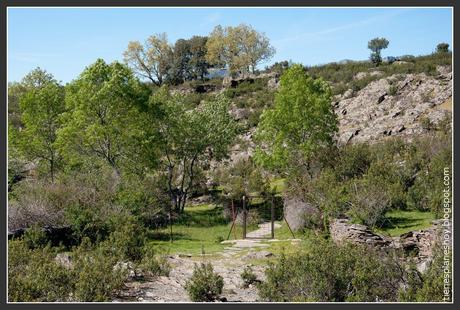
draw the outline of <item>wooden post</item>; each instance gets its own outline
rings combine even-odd
[[[243,196],[243,239],[246,239],[246,224],[247,220],[246,203],[246,198],[247,197]]]
[[[284,216],[283,217],[284,219],[287,225],[287,226],[291,233],[294,239],[295,239],[295,236],[291,228],[290,227],[288,222]]]
[[[274,224],[275,218],[275,214],[274,199],[272,195],[271,200],[271,239],[273,239],[275,238],[275,234],[274,230],[275,230]]]
[[[232,225],[227,237],[227,239],[228,241],[232,231],[233,229],[234,237],[235,241],[237,239],[235,226],[236,222],[236,219],[234,207],[234,202],[232,198],[231,202],[232,210]]]

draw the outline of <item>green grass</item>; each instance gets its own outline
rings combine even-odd
[[[281,225],[281,227],[277,229],[275,229],[275,239],[281,239],[279,240],[286,239],[301,238],[302,238],[302,233],[298,232],[294,232],[294,237],[292,234],[287,225],[285,221],[284,220],[274,222]]]
[[[172,227],[173,237],[173,242],[170,241],[170,227],[166,227],[162,229],[151,231],[149,244],[157,248],[160,252],[172,254],[182,254],[201,255],[203,249],[205,254],[211,254],[222,251],[227,245],[219,243],[227,239],[232,223],[225,219],[222,215],[222,208],[212,204],[210,205],[203,205],[186,207],[183,214]],[[242,238],[242,227],[237,224],[231,234],[229,239],[235,239],[235,234],[238,239]],[[248,227],[249,232],[255,227]]]
[[[434,214],[430,212],[412,211],[407,211],[395,210],[386,213],[387,222],[385,222],[385,226],[375,230],[379,233],[393,237],[398,236],[404,233],[415,230],[419,230],[427,228],[431,226],[431,223],[435,218]]]

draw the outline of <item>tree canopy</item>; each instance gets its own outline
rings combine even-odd
[[[337,120],[331,104],[331,90],[327,83],[320,79],[312,79],[301,65],[293,65],[281,76],[280,87],[276,94],[274,107],[263,112],[256,134],[256,139],[259,143],[256,155],[257,161],[268,167],[285,170],[295,161],[302,160],[307,164],[314,154],[324,147],[332,144],[334,136],[337,130]]]
[[[150,36],[143,45],[137,41],[133,41],[129,42],[127,50],[123,53],[125,62],[139,75],[142,77],[147,78],[155,85],[161,85],[166,77],[171,65],[172,53],[172,49],[168,42],[167,35],[164,33],[163,33]]]
[[[378,66],[382,61],[381,54],[381,50],[387,48],[389,44],[388,40],[382,37],[382,38],[377,37],[373,39],[368,42],[368,47],[371,51],[371,55],[370,58],[372,62]]]
[[[139,108],[148,97],[148,91],[133,75],[129,68],[117,62],[109,64],[100,59],[93,64],[86,68],[80,76],[68,86],[68,93],[66,97],[66,104],[69,112],[65,114],[65,126],[59,130],[58,142],[62,150],[70,162],[77,163],[85,156],[94,156],[103,160],[119,175],[123,163],[129,163],[135,166],[136,160],[136,154],[133,150],[144,134],[143,123],[138,112]]]
[[[29,89],[20,99],[20,106],[22,113],[21,120],[25,128],[20,132],[19,139],[19,147],[28,158],[32,160],[44,160],[40,163],[46,163],[48,174],[53,182],[56,170],[60,162],[60,155],[56,147],[57,131],[61,124],[60,117],[65,110],[64,97],[64,88],[57,83],[51,75],[43,74],[46,72],[35,70],[29,75],[24,80]]]
[[[237,124],[228,112],[229,101],[222,95],[203,103],[193,110],[187,110],[184,104],[182,95],[170,95],[165,87],[150,97],[151,106],[160,106],[162,117],[158,120],[160,141],[158,142],[164,156],[162,162],[167,174],[169,192],[176,209],[180,212],[184,208],[188,196],[194,185],[195,178],[202,165],[208,163],[211,159],[219,160],[226,156],[228,149],[236,135]]]
[[[436,52],[439,53],[447,53],[449,50],[449,44],[447,43],[439,43],[436,48]]]
[[[231,73],[247,73],[251,70],[253,74],[258,63],[268,60],[274,55],[275,49],[271,46],[268,38],[262,33],[258,32],[250,26],[242,23],[241,25],[234,27],[229,26],[224,28],[220,25],[215,27],[208,39],[206,46],[208,52],[206,56],[209,62],[217,66],[227,66]]]

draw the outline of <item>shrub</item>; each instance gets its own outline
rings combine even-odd
[[[150,175],[143,178],[134,177],[124,177],[117,191],[116,198],[116,203],[134,215],[138,217],[141,222],[146,226],[154,228],[158,228],[164,226],[167,222],[167,216],[166,211],[171,203],[171,200],[166,189],[167,180],[163,180],[161,176],[150,176]]]
[[[47,245],[48,241],[48,237],[46,233],[40,226],[36,225],[34,225],[26,230],[23,237],[24,241],[30,249],[33,249],[43,247]]]
[[[336,177],[338,181],[342,181],[350,179],[359,177],[366,173],[372,161],[372,155],[368,144],[359,144],[355,145],[349,145],[343,148],[339,154],[338,162],[336,162],[335,171]]]
[[[434,125],[431,120],[427,117],[421,117],[420,119],[420,123],[423,129],[428,130],[432,130],[434,129]]]
[[[140,264],[141,268],[151,276],[155,277],[156,276],[169,276],[170,271],[171,267],[165,258],[155,253],[154,249],[150,247],[146,247],[144,255]]]
[[[29,249],[25,241],[19,240],[12,240],[8,242],[8,291],[9,301],[35,302],[44,301],[48,302],[57,301],[109,301],[122,286],[127,275],[126,270],[114,268],[121,258],[117,256],[109,256],[103,246],[96,247],[85,237],[82,243],[72,254],[72,267],[68,268],[57,263],[55,259],[58,249],[47,246],[43,248]]]
[[[215,273],[211,264],[209,263],[201,263],[201,265],[199,266],[195,264],[193,274],[190,280],[186,284],[186,289],[192,301],[199,302],[206,302],[213,301],[218,298],[222,291],[224,283],[222,276]]]
[[[396,95],[398,90],[397,86],[392,84],[392,86],[391,84],[388,90],[388,94],[392,96]]]
[[[52,184],[42,181],[24,181],[15,185],[14,190],[10,194],[8,207],[9,211],[9,216],[8,223],[9,229],[27,228],[35,224],[41,226],[58,226],[65,223],[64,211],[66,206],[70,204],[74,198],[72,191],[69,191],[66,187],[59,184]]]
[[[437,246],[434,251],[434,257],[428,269],[425,273],[420,273],[412,266],[406,285],[400,290],[400,301],[409,302],[435,302],[452,301],[452,290],[450,290],[449,297],[444,300],[444,270],[443,272],[444,264],[444,256],[441,247]]]
[[[49,247],[33,249],[29,249],[28,245],[23,240],[10,240],[8,243],[8,300],[11,302],[38,302],[69,301],[70,295],[74,288],[74,276],[73,272],[58,264],[54,260],[56,252]]]
[[[138,222],[136,218],[128,214],[121,214],[110,219],[108,226],[111,232],[107,240],[106,240],[101,244],[107,252],[107,255],[116,256],[120,257],[122,259],[126,259],[135,261],[139,261],[143,255],[143,249],[145,242],[145,228]]]
[[[330,241],[319,239],[314,242],[314,246],[306,253],[302,251],[289,256],[281,255],[278,261],[270,264],[266,272],[266,281],[259,285],[259,294],[264,300],[279,302],[309,301],[328,302],[358,301],[369,302],[378,300],[389,301],[396,301],[400,280],[405,270],[390,255],[382,253],[380,254],[369,248],[348,244],[339,247]]]
[[[256,275],[250,266],[246,266],[241,274],[241,277],[243,281],[243,287],[247,288],[249,285],[254,284],[259,282]]]
[[[445,185],[443,184],[444,174],[444,169],[447,168],[450,174],[452,170],[451,167],[452,153],[450,145],[446,145],[444,149],[440,150],[438,154],[433,155],[430,161],[418,174],[413,186],[408,189],[408,204],[413,208],[423,211],[431,211],[437,216],[441,216],[443,203],[443,190]]]
[[[102,248],[98,248],[92,249],[90,245],[83,244],[80,249],[76,252],[76,259],[74,269],[76,273],[74,297],[75,301],[93,302],[94,301],[101,302],[110,300],[122,286],[127,276],[127,270],[122,268],[113,268],[120,261],[120,257],[114,256],[108,256],[106,250]]]

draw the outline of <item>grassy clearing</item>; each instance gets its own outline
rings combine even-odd
[[[427,228],[431,226],[431,223],[435,218],[434,214],[430,212],[412,211],[407,211],[396,210],[385,213],[387,220],[384,227],[375,230],[379,233],[393,237],[398,236],[404,233],[415,230],[419,230]]]
[[[226,240],[231,228],[232,223],[225,219],[222,215],[222,208],[215,205],[209,204],[203,205],[186,207],[183,214],[172,227],[173,242],[170,242],[170,227],[168,227],[150,232],[150,239],[149,244],[164,253],[173,254],[182,254],[201,255],[203,250],[205,254],[211,254],[222,251],[228,245],[224,245],[219,242]],[[230,236],[230,239],[242,238],[242,227],[236,225]],[[248,232],[256,228],[254,227],[248,227]]]

